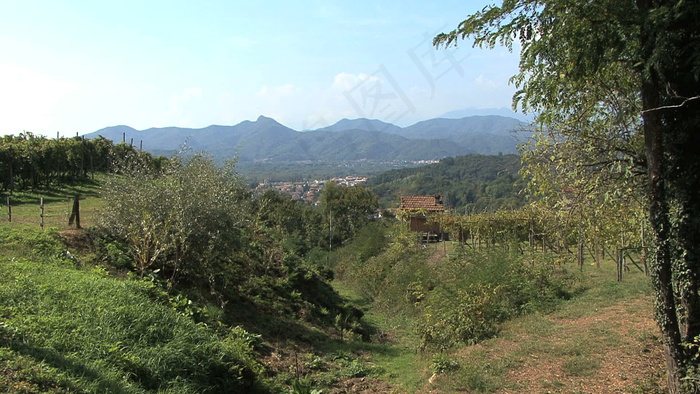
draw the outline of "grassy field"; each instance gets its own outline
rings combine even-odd
[[[69,225],[69,220],[72,210],[75,196],[80,195],[80,208],[81,224],[84,228],[96,223],[98,210],[103,202],[99,197],[99,186],[97,182],[64,187],[60,189],[50,189],[39,192],[25,192],[15,193],[9,197],[11,208],[7,204],[7,195],[3,195],[0,199],[0,223],[10,223],[15,225],[41,228],[41,205],[42,198],[44,203],[43,222],[45,228],[51,227],[62,230],[75,227]]]

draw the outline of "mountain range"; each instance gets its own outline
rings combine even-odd
[[[375,119],[343,119],[330,126],[310,131],[297,131],[283,125],[271,118],[261,116],[255,121],[245,121],[233,126],[213,125],[198,129],[171,127],[136,130],[128,126],[118,126],[108,127],[85,135],[86,138],[104,137],[113,141],[133,143],[154,154],[169,155],[187,148],[197,151],[205,151],[220,159],[237,157],[240,162],[287,162],[310,161],[338,162],[364,160],[386,161],[397,160],[417,161],[422,160],[433,160],[473,153],[490,154],[515,153],[519,136],[513,132],[523,129],[525,123],[513,118],[495,115],[482,116],[472,116],[456,119],[438,118],[422,121],[407,127],[401,127]]]

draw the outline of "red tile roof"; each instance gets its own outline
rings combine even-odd
[[[406,209],[408,210],[413,209],[417,210],[438,211],[444,211],[444,207],[441,195],[431,195],[427,196],[402,196],[400,204],[399,209]]]

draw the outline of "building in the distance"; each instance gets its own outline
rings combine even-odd
[[[422,233],[422,239],[428,241],[447,240],[447,234],[443,233],[439,223],[431,222],[435,215],[442,214],[445,210],[441,195],[423,195],[419,196],[402,196],[399,207],[397,211],[398,216],[403,217],[408,221],[410,231]]]

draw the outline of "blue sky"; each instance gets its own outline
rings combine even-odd
[[[231,125],[265,115],[297,130],[327,126],[343,118],[371,117],[404,126],[461,108],[509,108],[514,88],[508,85],[508,78],[517,71],[517,56],[504,49],[478,50],[463,42],[457,49],[437,50],[431,47],[431,38],[439,32],[450,30],[469,14],[489,4],[485,1],[293,1],[245,2],[233,1],[127,0],[0,0],[0,134],[14,134],[25,131],[51,136],[84,134],[109,126],[125,124],[138,129],[172,126],[199,128],[214,124]]]

